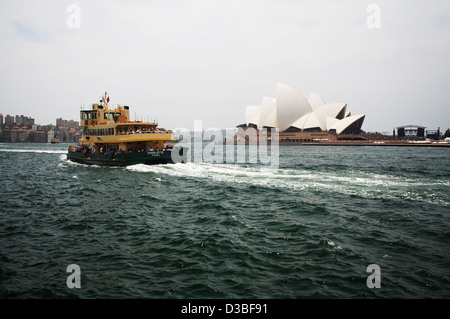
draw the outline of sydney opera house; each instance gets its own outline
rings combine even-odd
[[[249,106],[246,107],[246,123],[238,126],[241,127],[253,127],[257,129],[268,128],[275,128],[280,134],[280,141],[308,141],[319,139],[335,140],[340,136],[348,134],[357,134],[361,133],[361,127],[364,121],[365,115],[352,115],[347,109],[347,103],[333,103],[329,104],[325,103],[321,97],[314,93],[310,93],[308,100],[299,92],[295,89],[285,84],[278,83],[276,89],[276,98],[270,97],[263,97],[261,105]]]

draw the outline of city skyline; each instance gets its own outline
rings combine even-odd
[[[55,124],[37,124],[32,116],[16,115],[12,115],[8,114],[4,117],[2,113],[0,113],[0,142],[25,143],[23,142],[38,143],[50,143],[52,140],[57,139],[63,142],[76,143],[81,136],[81,130],[78,121],[70,120],[59,118],[55,119]]]
[[[61,126],[75,127],[78,128],[80,122],[73,119],[66,120],[62,118],[56,118],[54,121],[55,124],[49,123],[35,123],[35,118],[31,116],[24,116],[23,114],[19,115],[15,114],[14,115],[2,113],[0,113],[0,124],[12,124],[30,126],[34,125],[45,126],[55,125],[56,127]]]

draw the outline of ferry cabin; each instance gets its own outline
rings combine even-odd
[[[83,129],[82,133],[82,137],[79,141],[80,144],[95,148],[96,153],[110,149],[115,150],[121,150],[125,152],[140,150],[156,149],[161,150],[165,147],[165,142],[170,142],[175,140],[172,135],[171,131],[157,129],[158,123],[153,122],[129,121],[129,106],[119,106],[113,110],[109,110],[105,102],[105,105],[99,104],[92,104],[92,110],[81,110],[81,118],[80,125]]]

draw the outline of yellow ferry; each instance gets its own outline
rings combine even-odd
[[[106,166],[124,166],[138,164],[157,164],[186,162],[186,149],[174,147],[169,143],[175,141],[171,131],[158,128],[158,123],[152,122],[130,121],[129,106],[118,106],[114,109],[108,109],[109,98],[106,92],[99,104],[93,104],[91,110],[80,110],[81,119],[80,125],[83,129],[81,138],[76,147],[70,146],[67,155],[68,160],[85,164],[92,164]]]

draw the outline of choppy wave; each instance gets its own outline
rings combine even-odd
[[[0,169],[2,176],[0,203],[0,298],[349,298],[447,298],[450,293],[448,266],[450,255],[449,193],[450,161],[447,150],[336,148],[317,147],[305,148],[281,147],[279,168],[253,164],[224,164],[194,163],[147,166],[139,165],[115,169],[85,165],[68,161],[64,150],[48,145],[30,152],[37,145],[0,145],[1,149],[10,148],[18,152],[0,151]],[[82,289],[67,289],[65,268],[73,262],[81,266]],[[368,289],[366,267],[374,263],[381,267],[381,289]]]
[[[260,166],[250,166],[230,164],[192,163],[186,164],[156,165],[152,166],[141,164],[130,166],[125,169],[136,172],[151,173],[158,175],[162,174],[177,177],[200,179],[207,179],[236,185],[244,184],[275,189],[291,189],[296,191],[311,190],[317,190],[343,193],[343,194],[360,196],[367,198],[402,199],[424,201],[444,206],[450,205],[445,194],[437,194],[433,192],[423,191],[437,186],[450,187],[450,180],[427,180],[355,171],[351,171],[343,173],[312,171],[286,168],[278,169]]]

